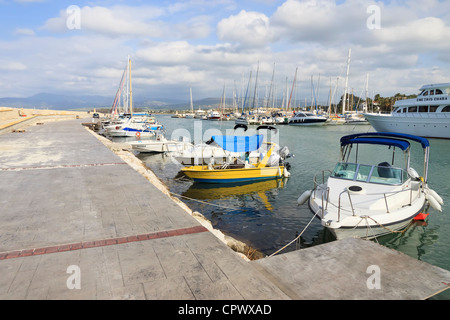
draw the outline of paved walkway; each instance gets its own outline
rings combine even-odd
[[[81,125],[84,120],[68,120],[27,127],[25,132],[3,134],[0,138],[0,299],[234,299],[289,299],[287,295],[205,228],[193,217],[105,146]]]

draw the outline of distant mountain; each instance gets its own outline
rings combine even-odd
[[[65,110],[78,110],[82,109],[91,110],[95,108],[111,108],[114,98],[96,95],[71,95],[44,93],[39,93],[32,96],[23,98],[9,97],[0,98],[0,106],[32,109],[30,108],[42,109]],[[174,99],[166,98],[155,99],[151,98],[139,99],[133,99],[133,103],[134,107],[140,108],[157,110],[166,109],[185,110],[189,109],[189,104],[184,101]],[[208,98],[193,102],[195,109],[210,107],[216,107],[220,105],[220,98]]]
[[[99,96],[77,96],[57,94],[41,93],[25,98],[20,98],[10,97],[0,98],[0,105],[4,106],[20,108],[52,109],[57,110],[68,110],[89,108],[104,107],[108,105],[110,106],[112,102],[110,98]]]
[[[110,108],[113,102],[113,98],[109,97],[94,95],[71,95],[42,93],[38,93],[38,94],[28,97],[23,98],[9,97],[0,98],[0,106],[14,107],[19,108],[54,109],[52,110],[73,110],[86,109],[91,110],[95,108]],[[139,107],[153,109],[165,109],[170,107],[175,104],[181,104],[180,100],[163,99],[141,100],[133,100],[134,106]]]

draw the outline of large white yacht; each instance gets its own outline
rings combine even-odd
[[[419,95],[415,98],[396,101],[394,110],[389,114],[363,114],[377,132],[391,132],[411,134],[429,138],[445,138],[450,139],[450,83],[443,83],[439,84],[431,84],[422,86]]]

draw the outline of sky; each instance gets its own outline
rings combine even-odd
[[[390,96],[396,93],[414,94],[424,84],[450,82],[450,0],[393,0],[387,1],[343,0],[218,0],[140,1],[100,0],[96,1],[34,0],[0,0],[0,97],[26,97],[43,92],[60,94],[109,96],[113,100],[129,55],[132,62],[133,98],[189,100],[189,87],[195,100],[210,97],[245,95],[251,74],[251,86],[247,95],[253,94],[256,78],[258,98],[268,96],[271,88],[277,98],[290,91],[296,74],[296,96],[298,100],[309,99],[314,94],[319,101],[335,100],[344,93],[348,58],[351,49],[348,82],[348,90],[358,96]]]

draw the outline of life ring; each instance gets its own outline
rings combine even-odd
[[[137,131],[135,135],[136,135],[137,138],[140,138],[141,134],[141,132]]]

